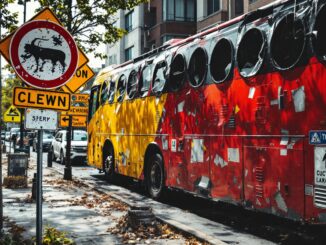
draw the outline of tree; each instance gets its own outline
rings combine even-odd
[[[105,58],[107,55],[94,52],[97,46],[103,43],[107,44],[115,42],[123,36],[126,32],[125,30],[114,27],[114,14],[120,9],[129,10],[142,3],[147,2],[147,0],[95,0],[89,1],[79,0],[75,1],[69,0],[39,0],[41,7],[50,6],[61,22],[73,36],[80,47],[85,51],[94,53],[95,57]],[[104,35],[99,30],[100,28],[104,29]]]
[[[17,17],[18,19],[18,12],[11,12],[9,6],[8,6],[9,4],[14,2],[14,0],[1,0],[0,3],[0,27],[8,30],[9,33],[16,28],[16,24],[18,23]],[[1,36],[0,38],[1,40]]]

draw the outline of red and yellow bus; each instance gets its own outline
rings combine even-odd
[[[91,90],[88,124],[89,143],[88,148],[88,164],[104,171],[108,178],[118,175],[125,175],[144,182],[152,198],[159,198],[166,187],[179,189],[214,200],[232,203],[248,208],[308,223],[326,223],[326,144],[326,81],[326,0],[292,0],[277,2],[188,38],[170,43],[119,66],[107,68],[100,72]]]

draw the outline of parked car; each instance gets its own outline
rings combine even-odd
[[[20,128],[11,128],[10,131],[10,140],[16,142],[16,139],[19,134],[20,130]]]
[[[83,162],[83,164],[86,160],[87,152],[87,132],[83,130],[73,130],[71,144],[71,155],[70,157],[71,161],[78,162]],[[53,161],[59,158],[61,164],[65,164],[66,149],[67,139],[67,130],[61,130],[56,133],[55,137],[52,142]]]
[[[5,141],[10,141],[10,133],[11,132],[7,131],[5,133]]]
[[[42,148],[44,152],[49,151],[51,148],[52,142],[54,139],[54,138],[53,134],[52,134],[48,132],[43,132]],[[38,143],[37,137],[35,137],[33,141],[33,143],[32,148],[35,153],[36,149],[38,149],[39,146]]]
[[[5,132],[1,132],[1,140],[4,141],[5,139]]]

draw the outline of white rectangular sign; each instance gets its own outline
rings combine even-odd
[[[58,119],[57,116],[57,112],[52,110],[48,110],[30,109],[26,109],[25,112],[25,129],[35,129],[52,130],[56,130],[57,128]]]

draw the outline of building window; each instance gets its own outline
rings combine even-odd
[[[134,46],[131,47],[126,49],[125,52],[125,61],[131,60],[132,59],[132,55]]]
[[[164,21],[168,20],[177,21],[195,21],[195,0],[163,0],[163,19]]]
[[[220,0],[207,0],[207,15],[210,15],[220,10]]]
[[[110,65],[115,64],[117,64],[117,55],[115,54],[111,56],[109,56],[109,60],[108,64]]]
[[[125,15],[125,30],[129,32],[133,29],[132,25],[132,21],[133,11],[129,12],[129,13]]]

